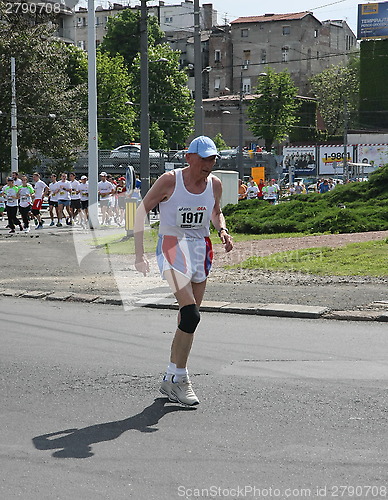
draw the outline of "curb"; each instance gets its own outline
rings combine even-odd
[[[312,319],[324,319],[354,321],[369,321],[388,322],[388,312],[385,308],[380,311],[372,310],[330,311],[327,307],[303,305],[271,303],[263,304],[245,303],[234,303],[210,301],[203,301],[201,308],[201,312],[209,312],[237,314],[282,317]],[[122,299],[116,296],[102,296],[78,293],[66,292],[54,292],[33,290],[29,291],[24,290],[0,289],[0,296],[7,297],[18,297],[51,301],[74,302],[116,305],[123,305]],[[180,309],[175,299],[171,297],[157,298],[152,298],[144,298],[136,300],[132,305],[136,307],[142,307],[158,309],[176,310]]]

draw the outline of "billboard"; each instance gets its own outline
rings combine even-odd
[[[283,147],[283,172],[288,173],[290,169],[296,177],[309,176],[315,176],[317,172],[315,154],[315,146],[304,146],[298,147]]]
[[[388,38],[388,1],[383,2],[377,2],[358,5],[358,15],[357,34],[357,38],[363,40],[365,39]]]
[[[388,144],[362,144],[358,146],[358,162],[363,163],[367,163],[372,165],[371,171],[379,167],[383,167],[384,165],[388,164]]]
[[[319,175],[333,175],[334,177],[338,175],[343,175],[343,169],[344,145],[327,145],[319,147]],[[347,162],[353,162],[353,147],[351,144],[347,149]]]

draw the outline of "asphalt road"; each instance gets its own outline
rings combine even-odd
[[[202,404],[195,409],[184,409],[160,397],[158,389],[176,322],[175,312],[139,309],[125,311],[118,307],[93,304],[53,303],[23,299],[3,298],[0,304],[1,331],[0,372],[1,424],[0,499],[17,499],[141,499],[169,500],[185,498],[385,498],[388,494],[387,392],[388,366],[387,331],[385,323],[344,322],[244,316],[210,313],[203,313],[190,362],[192,381]]]

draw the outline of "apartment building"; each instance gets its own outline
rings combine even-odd
[[[320,72],[333,64],[346,63],[349,57],[349,52],[356,47],[356,37],[345,21],[320,21],[310,12],[301,12],[286,14],[265,14],[260,16],[242,17],[232,21],[230,34],[233,50],[233,64],[231,69],[234,92],[239,92],[242,80],[244,93],[254,91],[258,75],[264,71],[267,66],[273,67],[277,72],[287,68],[301,95],[307,95],[309,91],[308,81],[311,76]]]

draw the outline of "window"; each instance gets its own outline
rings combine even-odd
[[[216,77],[214,80],[214,90],[219,90],[220,88],[221,81],[219,77]]]
[[[319,59],[320,58],[320,54],[318,50],[316,53],[316,59]]]
[[[241,29],[241,37],[248,37],[249,35],[249,30],[247,29]]]
[[[244,50],[243,53],[243,68],[247,70],[250,63],[251,55],[251,51],[249,50]]]
[[[221,61],[221,51],[219,50],[215,50],[214,56],[214,60],[216,63],[220,63]]]
[[[172,23],[173,21],[173,17],[165,17],[165,23]]]
[[[311,70],[311,56],[312,52],[310,47],[307,52],[307,71],[310,72]]]
[[[262,64],[266,64],[267,62],[267,54],[266,49],[261,49],[261,62]]]
[[[289,35],[290,33],[290,26],[283,26],[282,31],[283,35]]]
[[[249,78],[243,78],[242,85],[242,89],[243,93],[250,93],[251,89],[251,79]]]
[[[83,50],[86,50],[86,46],[85,41],[81,40],[82,41],[78,41],[77,44],[78,47]]]
[[[283,47],[282,48],[282,62],[288,62],[289,56],[289,47],[285,46]]]
[[[96,16],[95,19],[95,24],[96,26],[100,25],[100,17]]]
[[[87,17],[78,17],[77,20],[77,26],[80,27],[86,27],[87,25]]]
[[[319,33],[318,29],[315,29],[314,32],[314,38],[317,38]]]

